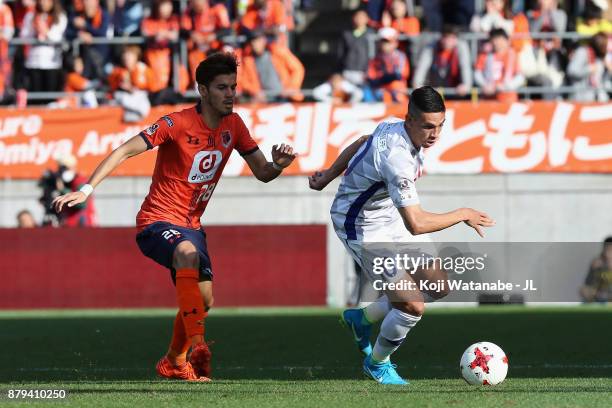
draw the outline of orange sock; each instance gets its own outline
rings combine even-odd
[[[203,342],[204,328],[204,308],[202,296],[199,289],[198,282],[198,270],[191,268],[183,268],[176,271],[176,289],[180,315],[183,321],[186,337],[194,342],[194,336],[198,336],[196,339]]]
[[[180,311],[176,315],[174,322],[172,341],[167,355],[171,362],[176,365],[183,365],[186,361],[186,355],[191,343],[186,334],[183,320]]]

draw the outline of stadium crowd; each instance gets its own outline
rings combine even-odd
[[[238,93],[241,98],[258,102],[281,101],[302,101],[309,97],[324,101],[405,101],[407,88],[428,84],[447,89],[447,97],[470,98],[477,88],[484,98],[510,101],[518,99],[517,89],[525,86],[543,87],[537,98],[556,99],[561,94],[550,91],[563,86],[576,86],[569,98],[582,101],[607,101],[609,96],[612,67],[612,35],[611,8],[608,0],[430,0],[356,0],[352,20],[353,28],[342,33],[337,54],[337,68],[329,80],[306,93],[302,88],[306,70],[290,46],[299,12],[316,6],[314,0],[162,0],[142,1],[120,0],[0,0],[0,92],[3,104],[26,105],[29,93],[66,91],[65,97],[53,98],[55,106],[96,106],[100,103],[118,103],[126,108],[125,121],[137,120],[148,112],[150,105],[180,102],[186,91],[194,89],[194,70],[206,54],[222,50],[233,50],[240,58]],[[477,47],[471,50],[464,33],[478,34]],[[578,33],[574,39],[563,38],[563,33]],[[377,43],[372,57],[372,37]],[[107,96],[99,98],[100,90]]]

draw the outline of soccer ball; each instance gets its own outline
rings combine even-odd
[[[490,342],[479,342],[468,347],[463,354],[460,363],[461,375],[469,385],[496,385],[504,381],[508,370],[508,358],[502,349],[498,346]]]

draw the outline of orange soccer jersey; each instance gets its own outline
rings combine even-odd
[[[236,113],[224,116],[216,129],[210,129],[204,122],[200,114],[201,108],[199,104],[193,107],[164,116],[140,134],[150,148],[159,146],[156,162],[149,193],[145,199],[137,216],[137,225],[139,232],[146,226],[157,221],[165,221],[179,226],[196,229],[200,228],[200,219],[215,188],[225,165],[234,149],[243,156],[256,151],[258,147],[242,120]]]

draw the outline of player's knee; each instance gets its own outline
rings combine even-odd
[[[175,269],[184,268],[190,268],[199,269],[199,255],[196,248],[192,243],[187,241],[182,241],[177,247],[174,252],[173,261],[173,265]]]
[[[393,303],[393,307],[405,313],[415,316],[422,316],[425,311],[425,303],[421,301],[409,301],[405,302],[401,302]]]

